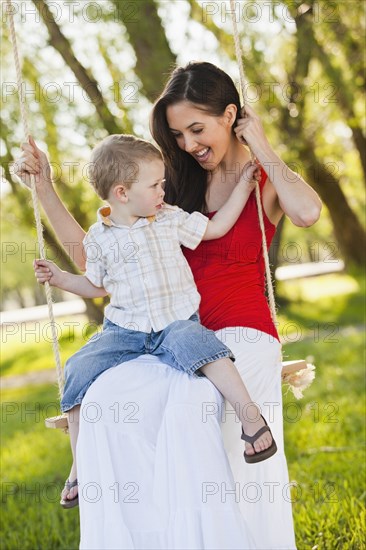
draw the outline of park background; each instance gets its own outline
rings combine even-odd
[[[306,278],[287,270],[286,280],[275,281],[281,335],[286,358],[310,357],[317,366],[317,378],[299,402],[284,388],[285,433],[298,549],[360,549],[364,546],[365,506],[364,379],[365,229],[364,216],[366,172],[364,43],[365,3],[356,1],[239,1],[235,2],[247,80],[245,97],[262,119],[268,138],[280,156],[305,178],[321,196],[324,206],[320,221],[309,229],[299,229],[286,220],[279,227],[271,253],[272,269],[309,263],[330,273]],[[193,0],[108,0],[93,2],[28,0],[13,2],[28,103],[31,133],[51,158],[56,188],[84,230],[93,222],[100,202],[87,182],[87,166],[90,149],[108,133],[132,133],[149,139],[149,112],[173,65],[199,59],[216,63],[238,83],[239,74],[235,56],[228,2],[205,2]],[[57,413],[57,395],[48,320],[36,317],[34,310],[22,317],[20,310],[44,304],[44,291],[35,284],[31,260],[38,256],[30,194],[14,177],[11,163],[18,154],[22,137],[14,63],[9,39],[7,7],[2,2],[2,103],[0,149],[2,171],[1,204],[2,400],[2,549],[55,549],[78,548],[78,510],[65,511],[58,505],[59,494],[71,461],[67,438],[61,432],[44,429],[43,418]],[[56,301],[70,300],[70,309],[57,319],[63,361],[82,344],[101,322],[103,302],[86,300],[76,308],[72,296],[55,292]],[[48,256],[67,270],[77,270],[59,245],[46,219],[44,229]]]

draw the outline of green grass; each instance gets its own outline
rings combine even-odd
[[[71,464],[68,437],[57,430],[46,430],[43,419],[50,414],[56,414],[57,391],[52,385],[42,386],[25,387],[17,390],[5,390],[2,395],[2,448],[1,469],[2,473],[1,496],[3,509],[1,527],[1,548],[8,550],[63,549],[77,549],[79,542],[79,520],[78,509],[63,511],[59,505],[59,496]]]
[[[365,278],[361,276],[353,276],[345,274],[330,274],[312,278],[307,278],[277,283],[278,300],[280,304],[279,311],[280,333],[286,323],[293,323],[301,330],[308,333],[318,334],[322,332],[330,338],[336,334],[338,327],[361,324],[365,323],[365,301],[366,297]]]
[[[291,480],[295,485],[292,490],[293,507],[298,550],[356,550],[365,548],[363,530],[365,523],[365,442],[364,432],[365,402],[364,398],[365,376],[363,355],[364,339],[361,331],[351,326],[363,323],[363,301],[364,287],[361,277],[349,279],[343,275],[329,277],[321,292],[317,285],[318,279],[298,281],[281,288],[281,300],[294,299],[286,305],[286,315],[281,317],[281,329],[294,318],[307,337],[302,341],[285,345],[285,355],[291,358],[313,356],[317,369],[316,379],[301,401],[297,401],[284,389],[284,409],[286,450]],[[71,463],[68,438],[57,430],[46,430],[43,423],[44,417],[57,414],[57,391],[54,386],[46,385],[3,391],[2,398],[2,500],[3,506],[1,535],[2,547],[7,550],[62,549],[77,549],[79,541],[79,518],[77,509],[64,512],[58,504],[59,494]],[[24,357],[14,341],[7,357],[8,362],[7,375],[29,371],[31,361],[43,354],[47,363],[53,365],[49,344],[29,344],[29,354]],[[80,342],[76,337],[74,342],[63,342],[65,354],[79,348]],[[332,333],[325,323],[333,323],[331,329],[338,329]],[[319,322],[319,330],[312,329],[311,325]]]
[[[33,372],[55,368],[55,362],[52,351],[50,324],[47,320],[42,322],[22,323],[16,327],[16,332],[13,327],[3,329],[2,336],[2,345],[0,375],[5,377],[25,374],[29,372]],[[88,339],[95,330],[95,325],[88,323],[86,316],[77,316],[73,317],[57,319],[56,330],[59,336],[59,345],[62,364],[64,364],[67,358],[77,351]]]
[[[364,397],[365,375],[363,358],[364,338],[360,332],[354,332],[340,339],[336,345],[321,341],[312,347],[312,354],[316,357],[317,371],[316,378],[311,387],[307,389],[302,400],[296,402],[290,392],[284,398],[284,409],[286,452],[290,471],[290,479],[297,484],[293,492],[293,506],[298,546],[299,550],[313,548],[339,550],[365,548],[363,531],[365,518],[365,443],[364,432],[365,402]],[[292,356],[304,357],[308,350],[305,342],[290,345]]]
[[[364,365],[365,337],[360,325],[365,324],[365,278],[340,274],[285,282],[278,285],[280,300],[285,304],[280,310],[280,334],[284,341],[284,356],[290,359],[311,357],[316,366],[316,378],[311,387],[306,390],[303,399],[296,401],[290,392],[284,391],[284,419],[286,450],[289,466],[290,480],[296,484],[292,492],[294,517],[298,549],[353,550],[366,548],[364,535],[366,486],[365,465],[365,370]],[[306,336],[302,341],[291,343],[296,333]]]

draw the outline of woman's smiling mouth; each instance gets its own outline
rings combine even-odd
[[[208,147],[207,147],[198,152],[194,153],[194,155],[193,155],[198,161],[199,162],[204,163],[202,162],[206,162],[210,154],[211,149]]]

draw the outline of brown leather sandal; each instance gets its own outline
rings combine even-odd
[[[274,455],[277,451],[277,447],[271,431],[266,421],[262,415],[261,416],[265,424],[266,425],[261,428],[252,436],[246,435],[242,427],[242,432],[241,439],[251,444],[254,450],[254,444],[257,439],[264,433],[268,431],[271,433],[272,439],[272,444],[268,448],[260,452],[256,452],[252,455],[248,455],[244,450],[244,458],[247,463],[255,463],[260,462],[269,458]]]
[[[72,508],[78,505],[79,501],[78,494],[72,499],[61,499],[60,502],[61,506],[66,509]],[[74,487],[78,485],[78,480],[76,479],[72,482],[71,483],[68,479],[65,483],[65,488],[69,491]]]

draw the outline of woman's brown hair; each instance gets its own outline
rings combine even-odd
[[[176,140],[169,128],[166,115],[167,107],[183,101],[188,101],[213,116],[222,116],[227,106],[233,103],[237,108],[237,118],[240,118],[240,101],[238,92],[230,76],[213,64],[206,62],[192,62],[184,67],[177,67],[172,73],[162,93],[155,103],[152,111],[151,122],[151,133],[161,149],[166,169],[165,200],[171,204],[175,204],[189,212],[197,211],[206,212],[206,197],[208,174],[191,155],[178,147]]]

